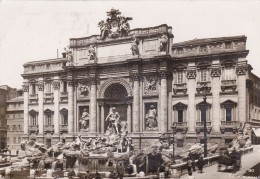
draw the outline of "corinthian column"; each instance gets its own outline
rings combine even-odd
[[[138,73],[134,73],[133,76],[134,85],[133,86],[133,119],[132,117],[133,125],[133,129],[132,127],[133,132],[140,132],[140,116],[139,111],[140,107],[139,88],[139,75]]]
[[[90,132],[97,132],[97,95],[96,78],[95,76],[91,76],[90,79],[91,86],[90,93],[90,125],[89,123],[90,128]]]
[[[128,132],[132,132],[131,129],[132,124],[131,123],[131,102],[128,101],[127,104],[127,130]]]
[[[74,116],[74,92],[73,81],[68,81],[68,132],[69,134],[73,134],[74,130],[74,124],[73,120]]]
[[[27,141],[28,139],[28,134],[29,118],[29,114],[28,116],[29,108],[29,86],[26,82],[23,86],[24,103],[24,137]]]
[[[53,120],[54,128],[54,134],[59,134],[59,96],[60,82],[56,80],[57,81],[53,81],[54,97],[54,116]]]
[[[159,127],[160,131],[167,131],[167,125],[168,121],[167,120],[168,114],[167,112],[168,108],[167,103],[168,105],[167,94],[167,72],[165,71],[161,71],[160,74],[161,82],[160,80],[161,85],[160,94],[160,125]]]
[[[43,100],[44,100],[43,91],[44,86],[42,82],[39,82],[38,85],[38,96],[39,112],[38,120],[39,130],[39,135],[43,135],[43,131],[44,119],[44,115]]]
[[[101,127],[100,125],[101,129],[101,133],[104,133],[105,132],[104,125],[104,120],[105,122],[104,116],[105,118],[104,113],[104,104],[102,101],[100,104],[101,111],[100,109],[101,113],[100,111],[101,115],[100,113],[100,123]]]

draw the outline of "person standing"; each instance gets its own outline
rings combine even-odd
[[[194,172],[196,171],[195,166],[195,154],[192,154],[190,151],[189,156],[189,157],[192,161],[192,168]]]
[[[125,170],[125,169],[122,163],[120,163],[120,164],[117,168],[117,172],[119,179],[123,179],[124,174]]]
[[[192,160],[189,158],[188,157],[187,166],[188,174],[192,174]]]
[[[204,157],[200,156],[197,163],[198,167],[198,168],[201,174],[203,171],[203,158]]]

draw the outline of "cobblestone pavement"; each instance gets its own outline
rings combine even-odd
[[[256,146],[254,146],[254,148],[253,152],[250,153],[243,156],[242,157],[242,167],[239,171],[234,174],[227,172],[218,172],[217,169],[217,164],[207,167],[204,168],[204,173],[193,172],[193,176],[195,176],[195,179],[250,179],[253,177],[243,177],[243,174],[249,169],[255,165],[260,162],[260,145]],[[181,179],[186,179],[188,175],[187,174],[182,176],[181,175]],[[260,176],[257,176],[253,178],[255,178],[259,177],[260,179]]]

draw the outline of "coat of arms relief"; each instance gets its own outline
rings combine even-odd
[[[115,38],[121,36],[127,36],[130,28],[130,26],[128,22],[130,20],[132,20],[132,17],[127,17],[121,16],[120,17],[121,13],[119,10],[115,9],[112,8],[107,14],[108,18],[107,17],[106,21],[103,20],[98,23],[98,27],[99,25],[101,32],[100,37],[103,41],[104,40],[108,37]]]

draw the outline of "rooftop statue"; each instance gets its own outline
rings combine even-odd
[[[120,17],[121,13],[118,9],[113,9],[113,8],[107,13],[108,19],[107,17],[106,21],[103,20],[98,23],[98,25],[100,28],[101,33],[100,36],[101,39],[104,40],[108,37],[117,38],[115,37],[123,36],[127,36],[130,28],[130,26],[128,22],[130,20],[132,20],[132,17],[127,17],[121,16]]]

